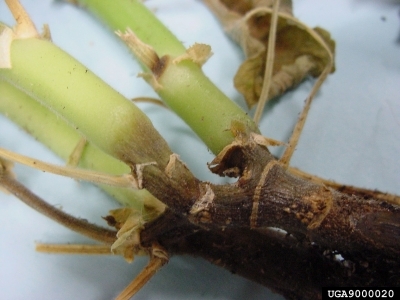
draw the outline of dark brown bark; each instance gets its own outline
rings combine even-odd
[[[171,254],[188,254],[202,257],[214,264],[226,268],[232,272],[266,286],[290,299],[321,299],[321,287],[338,286],[358,287],[363,286],[400,286],[400,262],[392,257],[366,251],[362,252],[352,251],[339,252],[310,242],[307,238],[299,239],[291,235],[286,235],[270,228],[261,231],[241,228],[220,230],[203,230],[190,223],[184,218],[168,210],[165,214],[152,223],[147,225],[141,236],[142,241],[144,246],[150,246],[155,239]],[[342,258],[338,258],[340,253]]]
[[[322,286],[400,286],[400,207],[389,203],[345,193],[293,175],[270,155],[267,149],[246,138],[238,138],[239,142],[226,148],[209,167],[216,173],[234,175],[239,177],[235,184],[218,186],[197,181],[179,161],[177,172],[168,176],[154,194],[170,207],[165,214],[146,227],[141,236],[143,246],[149,246],[156,240],[172,254],[188,254],[202,257],[233,272],[258,282],[282,294],[289,299],[320,299]],[[144,186],[152,192],[155,187],[154,178],[150,173],[144,175]],[[274,231],[271,227],[285,230],[287,235]],[[187,171],[190,175],[181,177]],[[157,177],[163,173],[159,170]]]
[[[239,177],[235,184],[215,185],[197,180],[182,162],[174,155],[165,169],[152,165],[140,169],[132,164],[133,173],[152,194],[169,206],[166,212],[145,226],[140,235],[141,246],[150,253],[153,245],[160,245],[170,254],[188,254],[202,257],[213,263],[266,286],[290,299],[321,299],[321,288],[331,286],[400,286],[400,206],[350,193],[342,193],[323,184],[305,179],[292,174],[272,156],[266,148],[258,144],[248,135],[239,133],[237,141],[223,150],[211,164],[210,169],[219,174]],[[0,181],[6,188],[10,178],[4,170],[0,169]],[[22,199],[27,191],[19,186],[13,193]],[[29,197],[36,200],[34,195]]]
[[[357,196],[339,192],[322,184],[312,182],[293,175],[283,166],[271,156],[266,148],[257,144],[250,138],[246,136],[237,143],[226,148],[213,162],[211,170],[219,174],[234,174],[239,177],[236,183],[227,185],[215,185],[198,181],[180,160],[176,160],[166,171],[158,169],[154,166],[146,167],[143,177],[143,186],[168,206],[175,213],[186,217],[192,223],[208,230],[235,228],[261,229],[269,227],[277,227],[297,236],[306,236],[309,240],[322,246],[345,251],[354,251],[373,250],[395,256],[400,252],[400,240],[393,237],[400,237],[400,207],[392,204],[372,199],[366,200]]]

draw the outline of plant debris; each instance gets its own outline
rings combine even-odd
[[[273,0],[248,0],[242,1],[220,0],[205,0],[206,3],[219,19],[228,35],[241,46],[245,54],[246,58],[235,75],[234,82],[235,87],[244,97],[249,107],[254,106],[258,102],[264,82],[264,71],[266,62],[267,48],[272,11]],[[276,41],[275,57],[273,69],[272,82],[267,99],[271,99],[282,94],[287,90],[295,86],[308,76],[319,77],[333,55],[335,43],[330,37],[330,33],[319,27],[311,29],[292,16],[292,5],[290,0],[285,0],[280,4]],[[326,49],[331,50],[329,54]]]

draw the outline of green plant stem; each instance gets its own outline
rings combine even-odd
[[[109,26],[112,30],[117,31],[117,30],[124,31],[129,28],[145,43],[151,45],[156,52],[160,56],[168,55],[177,56],[184,54],[186,50],[180,41],[167,29],[141,1],[133,0],[114,0],[111,2],[107,0],[79,0],[75,1],[98,17]]]
[[[231,131],[238,123],[243,125],[241,127],[258,132],[251,119],[233,102],[229,99],[205,76],[200,68],[191,61],[183,61],[177,65],[170,63],[158,81],[162,88],[156,89],[156,91],[172,110],[178,113],[185,121],[196,133],[214,154],[220,153],[224,147],[232,143],[235,138]]]
[[[171,152],[167,144],[155,129],[148,118],[134,105],[96,76],[84,66],[50,42],[35,38],[13,40],[11,47],[11,53],[12,69],[0,69],[0,78],[17,87],[66,120],[74,128],[80,132],[92,143],[110,155],[129,164],[155,162],[161,167],[165,167],[168,162]]]
[[[69,126],[63,119],[59,118],[53,113],[26,94],[4,81],[0,79],[0,112],[20,126],[55,153],[61,158],[66,161],[81,137],[81,134]],[[129,173],[130,169],[127,165],[105,153],[91,143],[87,143],[80,158],[78,166],[85,169],[89,169],[109,174],[118,175]],[[157,201],[147,190],[136,190],[117,188],[104,185],[101,187],[122,204],[139,209],[143,209],[143,203],[153,207]]]
[[[231,132],[232,124],[243,124],[244,129],[258,133],[258,128],[248,115],[217,88],[204,74],[199,66],[192,61],[186,60],[178,64],[169,63],[164,72],[158,79],[159,86],[155,86],[155,90],[165,102],[169,106],[190,126],[209,148],[212,152],[216,154],[233,141],[234,137]],[[159,57],[167,56],[173,59],[185,54],[185,49],[181,43],[140,1],[120,0],[112,1],[112,5],[107,0],[78,0],[77,2],[90,11],[108,25],[112,30],[124,32],[127,28],[131,29],[142,42],[152,47]],[[148,68],[142,65],[147,72]]]

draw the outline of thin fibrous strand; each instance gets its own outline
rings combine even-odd
[[[290,16],[284,16],[289,20],[302,25],[302,28],[306,30],[325,50],[329,58],[329,62],[315,83],[309,96],[306,100],[305,106],[291,137],[286,150],[281,159],[281,164],[288,166],[292,155],[298,142],[302,130],[313,98],[326,78],[333,68],[333,54],[323,39],[312,29],[301,23],[296,19]],[[266,69],[264,76],[264,84],[254,118],[255,122],[258,123],[261,117],[262,111],[267,100],[270,85],[272,78],[271,79],[272,71],[273,57],[270,63],[268,55],[273,52],[270,48],[274,49],[270,43],[275,42],[275,35],[272,41],[271,33],[276,35],[276,29],[273,33],[273,27],[277,25],[275,20],[273,19],[278,17],[278,12],[275,12],[275,5],[272,11],[271,26],[270,30],[267,56]],[[271,75],[268,76],[267,69],[271,68]],[[264,100],[264,103],[260,102]]]
[[[294,152],[296,147],[305,123],[313,99],[318,90],[329,74],[332,68],[332,60],[325,68],[324,70],[318,78],[313,87],[310,94],[306,100],[305,105],[302,111],[296,124],[292,134],[289,140],[288,145],[280,160],[281,163],[286,166],[289,166],[290,160]]]
[[[162,258],[156,257],[152,257],[147,265],[141,272],[116,298],[116,300],[128,300],[132,297],[145,285],[166,262],[166,260]]]
[[[0,174],[0,185],[18,198],[23,202],[40,213],[46,216],[60,224],[76,232],[93,239],[110,245],[116,241],[116,232],[90,223],[85,220],[78,219],[54,207],[33,193],[19,182],[4,174]]]
[[[250,226],[251,228],[255,228],[257,227],[257,223],[259,206],[260,197],[262,188],[264,184],[268,174],[273,167],[279,163],[275,160],[271,160],[265,167],[262,173],[261,173],[259,182],[255,189],[253,199],[252,211],[250,217]]]
[[[281,0],[274,1],[271,22],[271,26],[269,34],[267,53],[266,61],[266,65],[264,75],[264,82],[261,93],[256,110],[254,117],[255,124],[258,124],[261,118],[261,116],[268,98],[268,94],[271,86],[272,78],[273,66],[275,54],[276,34],[277,29],[278,13],[279,5]]]
[[[91,182],[98,184],[104,184],[117,187],[133,188],[136,189],[138,188],[137,182],[132,175],[128,174],[118,176],[101,173],[90,170],[85,170],[77,168],[69,167],[64,167],[58,166],[51,164],[12,152],[2,148],[0,148],[0,156],[10,161],[20,163],[27,166],[47,172],[54,174],[70,177],[79,180],[83,180]]]
[[[312,29],[306,26],[303,28],[324,48],[329,57],[329,61],[325,68],[318,78],[313,87],[306,101],[304,108],[294,129],[291,137],[288,143],[288,146],[285,151],[280,160],[282,164],[288,166],[291,158],[294,152],[296,147],[303,128],[313,99],[319,89],[331,71],[333,67],[334,62],[333,53],[322,38]]]
[[[38,252],[52,254],[65,254],[88,255],[112,255],[110,245],[102,244],[104,245],[96,245],[74,244],[49,244],[37,243],[35,249]]]

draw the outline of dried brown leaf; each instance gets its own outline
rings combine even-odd
[[[234,79],[236,89],[243,94],[249,107],[251,107],[258,102],[264,82],[264,73],[266,61],[267,46],[270,28],[273,0],[255,1],[204,0],[220,20],[227,34],[241,46],[247,58],[240,67]],[[296,85],[309,75],[316,77],[320,75],[333,56],[335,45],[328,32],[320,28],[311,29],[293,17],[292,12],[291,1],[282,1],[279,10],[275,54],[271,87],[268,94],[269,99],[277,96]],[[327,49],[330,49],[332,53],[328,53]],[[317,40],[316,35],[321,37]]]

